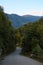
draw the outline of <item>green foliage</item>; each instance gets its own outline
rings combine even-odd
[[[15,50],[16,46],[15,39],[15,31],[11,24],[12,23],[8,20],[10,19],[7,19],[6,15],[5,15],[2,7],[0,7],[0,49],[2,49],[2,51],[0,52],[2,55],[6,55]]]
[[[36,45],[32,50],[33,54],[37,55],[38,57],[42,52],[42,50],[38,44],[37,43],[37,47]]]
[[[22,53],[25,54],[26,53],[32,55],[30,54],[34,54],[34,56],[41,57],[40,55],[42,55],[43,57],[43,18],[40,19],[40,20],[34,23],[30,23],[26,25],[25,25],[20,29],[22,32],[24,37],[22,41]]]
[[[22,53],[24,54],[28,54],[26,55],[31,54],[29,55],[33,54],[33,55],[38,57],[39,58],[43,58],[43,18],[42,18],[38,21],[34,23],[30,23],[26,25],[23,26],[23,27],[16,29],[13,28],[10,21],[9,20],[4,13],[3,7],[0,6],[0,52],[2,56],[5,55],[6,55],[10,53],[15,50],[16,46],[16,44],[20,46],[22,46]]]

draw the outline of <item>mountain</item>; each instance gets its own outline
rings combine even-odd
[[[20,16],[16,14],[6,14],[6,15],[10,20],[14,28],[15,27],[16,28],[21,27],[21,26],[30,22],[34,22],[40,19],[41,17],[42,16],[38,16],[28,15]]]

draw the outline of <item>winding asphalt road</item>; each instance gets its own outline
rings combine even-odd
[[[39,62],[32,59],[28,58],[24,56],[19,55],[20,51],[21,53],[21,48],[17,47],[15,52],[14,52],[8,56],[7,55],[3,61],[2,61],[1,65],[43,65],[43,64]]]

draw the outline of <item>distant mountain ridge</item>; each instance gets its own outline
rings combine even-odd
[[[6,14],[6,15],[9,19],[11,22],[14,28],[15,27],[16,28],[21,27],[21,26],[30,22],[34,22],[40,19],[41,17],[42,16],[38,16],[28,15],[20,16],[16,14]]]

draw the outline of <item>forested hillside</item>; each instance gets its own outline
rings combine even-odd
[[[15,39],[15,30],[12,26],[10,21],[9,20],[5,15],[4,12],[3,7],[0,6],[0,57],[2,57],[10,53],[15,50],[16,46]]]
[[[22,47],[22,49],[21,53],[25,55],[29,56],[33,58],[37,58],[41,60],[43,60],[43,18],[40,19],[40,20],[33,22],[28,23],[30,24],[26,24],[19,28],[14,29],[10,21],[7,16],[6,16],[4,12],[3,7],[0,6],[0,57],[1,59],[4,55],[5,56],[10,53],[14,51],[16,47],[16,45]]]
[[[9,19],[11,22],[13,27],[18,28],[24,25],[25,24],[29,23],[30,22],[34,22],[40,19],[42,17],[40,16],[28,15],[21,16],[16,14],[6,14],[6,15]]]
[[[40,20],[33,23],[30,23],[21,27],[22,28],[19,28],[20,33],[22,36],[22,54],[32,57],[38,58],[39,60],[43,61],[43,18],[40,19]]]

